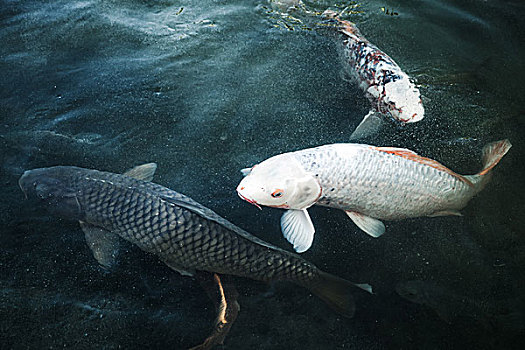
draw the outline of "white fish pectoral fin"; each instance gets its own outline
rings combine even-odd
[[[379,113],[374,111],[370,111],[364,118],[354,131],[350,136],[350,140],[361,139],[374,134],[378,133],[382,127],[384,123],[384,117]]]
[[[428,217],[432,217],[447,216],[463,216],[459,211],[453,210],[442,210],[444,211],[439,211],[428,215]]]
[[[85,235],[86,242],[92,252],[94,257],[102,267],[107,269],[112,267],[117,262],[117,258],[120,245],[119,236],[102,228],[92,225],[82,221],[79,221],[81,227]]]
[[[251,173],[251,169],[253,168],[244,168],[240,170],[241,174],[244,176],[246,176],[250,174]]]
[[[288,210],[281,216],[281,226],[284,237],[293,245],[296,252],[300,253],[304,252],[310,248],[312,244],[315,231],[315,229],[306,208],[302,210]]]
[[[157,168],[157,164],[155,163],[148,163],[138,166],[137,166],[125,172],[124,175],[140,180],[148,181],[152,181],[154,175]]]
[[[364,215],[360,213],[349,211],[344,211],[356,225],[362,230],[372,237],[376,238],[382,235],[385,231],[385,226],[380,220]]]

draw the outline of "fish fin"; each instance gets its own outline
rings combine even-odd
[[[196,275],[201,285],[215,305],[217,314],[214,324],[214,328],[211,334],[205,339],[203,343],[189,349],[190,350],[200,350],[211,349],[218,345],[223,343],[237,317],[241,307],[237,301],[239,295],[234,285],[229,282],[222,281],[218,274],[213,274],[213,284],[211,284],[209,280],[203,277],[199,277],[200,273]]]
[[[94,257],[101,266],[108,269],[115,265],[117,259],[119,247],[119,236],[109,231],[82,221],[79,221],[81,227],[85,234],[86,242],[92,252]]]
[[[252,169],[253,168],[244,168],[240,170],[241,174],[244,176],[246,176],[250,174]]]
[[[378,133],[382,127],[384,123],[384,119],[382,115],[374,111],[370,111],[363,119],[361,122],[350,136],[350,140],[361,139],[374,134]]]
[[[350,211],[345,211],[345,212],[359,228],[365,232],[369,235],[376,238],[382,235],[385,231],[385,225],[379,220],[356,212]]]
[[[453,210],[442,210],[444,211],[439,211],[428,215],[428,217],[432,217],[447,216],[463,216],[459,211]]]
[[[338,21],[340,28],[339,30],[344,34],[348,36],[360,35],[359,34],[359,32],[355,24],[347,20],[344,20],[340,19],[340,17],[344,11],[344,10],[340,13],[338,13],[332,10],[327,9],[321,14],[323,18],[328,19],[330,19]]]
[[[374,294],[372,287],[370,284],[361,284],[353,283],[355,286],[371,294]]]
[[[477,191],[481,191],[490,180],[491,176],[491,170],[495,167],[505,154],[509,151],[512,146],[509,140],[505,138],[505,140],[496,141],[485,145],[482,151],[482,155],[483,169],[475,175],[468,175],[463,177],[467,179],[476,186]]]
[[[174,270],[178,272],[183,276],[192,276],[195,274],[195,270],[193,269],[186,269],[181,267],[176,263],[173,262],[168,259],[162,259],[163,262],[169,267]]]
[[[309,249],[313,241],[315,230],[309,215],[306,209],[300,210],[288,210],[281,216],[281,226],[284,237],[293,245],[296,252],[301,253]]]
[[[337,312],[349,318],[353,318],[355,311],[355,301],[351,292],[357,288],[362,288],[351,282],[319,270],[319,275],[317,279],[308,283],[306,286],[310,291],[321,299]]]
[[[157,168],[157,164],[155,163],[148,163],[141,165],[133,168],[125,172],[124,175],[140,180],[147,181],[152,181],[154,175]]]
[[[415,152],[411,150],[403,148],[391,147],[374,147],[374,149],[384,152],[401,156],[405,156],[410,157],[408,156],[417,157],[421,157]]]
[[[497,165],[504,155],[509,151],[512,146],[509,140],[507,139],[498,141],[485,145],[482,151],[483,163],[483,169],[476,175],[484,175],[488,173],[493,167]]]
[[[388,147],[379,147],[369,146],[374,150],[397,156],[431,167],[455,177],[464,182],[468,185],[474,187],[471,177],[467,176],[463,176],[451,170],[440,163],[432,159],[421,156],[414,152],[410,150],[402,148]]]

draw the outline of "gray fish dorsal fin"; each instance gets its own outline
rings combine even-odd
[[[106,268],[110,268],[116,264],[119,247],[119,236],[102,228],[92,225],[82,221],[79,221],[81,227],[85,234],[85,239],[95,258],[102,267]]]
[[[123,175],[134,178],[139,180],[148,181],[148,182],[152,181],[154,175],[157,168],[157,164],[155,163],[148,163],[141,165],[133,168],[125,172]]]

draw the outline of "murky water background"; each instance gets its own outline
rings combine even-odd
[[[114,273],[104,273],[96,264],[76,223],[50,217],[38,208],[27,207],[16,181],[26,168],[69,164],[120,173],[135,165],[155,160],[159,166],[155,181],[190,196],[259,237],[290,250],[280,233],[278,209],[260,211],[237,198],[234,190],[241,177],[239,170],[278,153],[328,143],[345,142],[368,110],[368,101],[344,72],[334,36],[314,18],[298,15],[302,25],[278,14],[264,1],[2,1],[0,7],[0,144],[2,197],[0,212],[0,348],[182,348],[195,345],[208,335],[214,315],[213,305],[194,279],[179,276],[154,258],[129,245]],[[371,283],[377,295],[360,298],[356,318],[345,320],[298,286],[283,284],[272,285],[236,278],[242,311],[223,347],[231,349],[408,348],[517,348],[525,338],[525,239],[523,209],[525,167],[523,163],[524,132],[525,6],[521,1],[373,1],[364,2],[357,8],[361,13],[348,16],[371,41],[393,57],[419,83],[427,113],[423,122],[401,128],[390,124],[381,134],[362,141],[376,145],[406,147],[438,160],[460,173],[475,173],[480,167],[480,150],[485,143],[507,137],[515,145],[495,170],[492,183],[465,208],[463,217],[423,218],[387,223],[387,234],[376,240],[361,232],[341,211],[313,207],[310,212],[318,230],[312,247],[304,256],[325,270],[351,280]],[[305,2],[308,8],[319,12],[335,4],[325,1]],[[381,6],[397,12],[397,16],[386,15]]]

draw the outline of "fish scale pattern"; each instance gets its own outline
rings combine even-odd
[[[77,197],[84,212],[86,222],[98,226],[115,233],[146,251],[155,254],[170,266],[181,271],[204,270],[241,276],[261,280],[286,280],[302,285],[308,285],[317,279],[319,272],[315,266],[296,255],[269,245],[230,223],[213,212],[185,196],[156,184],[135,179],[122,175],[78,168],[76,175],[72,177],[70,186],[77,190]]]
[[[373,146],[352,144],[333,144],[294,152],[297,158],[308,172],[317,178],[322,188],[322,195],[316,204],[340,209],[354,211],[378,218],[393,220],[430,215],[443,210],[462,209],[471,198],[478,192],[477,188],[461,180],[461,177],[447,169],[448,172],[398,155],[377,151]]]

